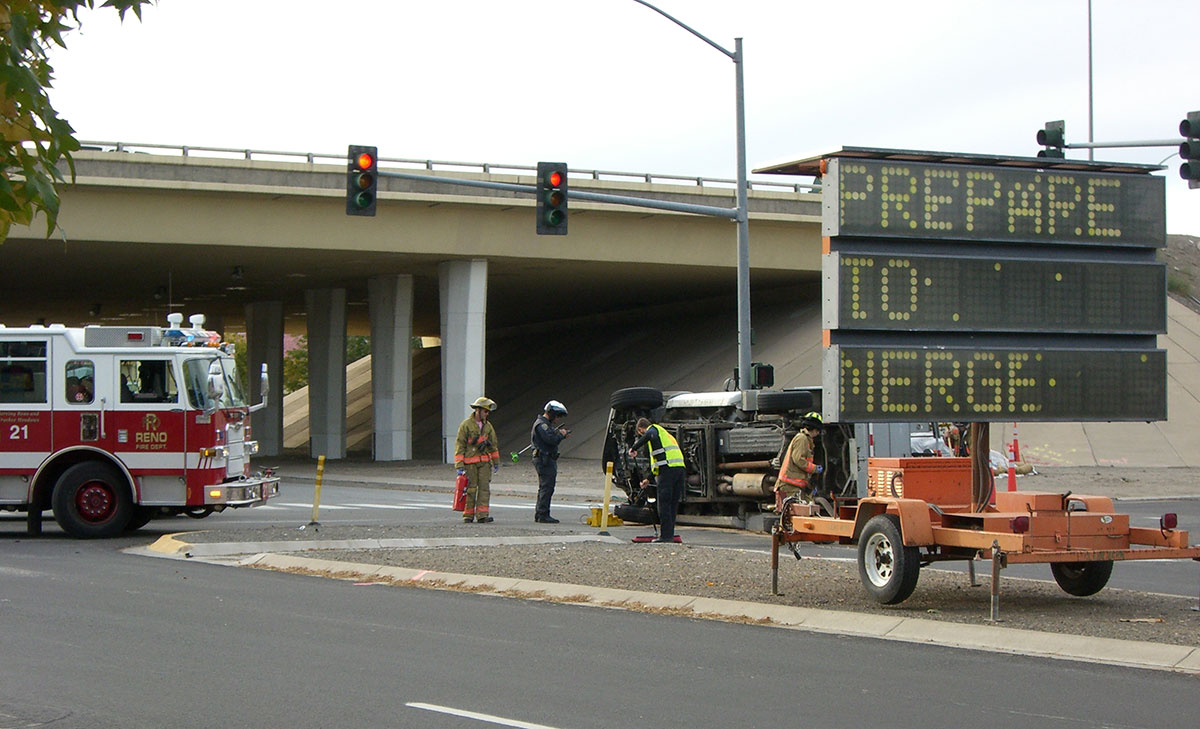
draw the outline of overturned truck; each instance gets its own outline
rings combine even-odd
[[[799,422],[807,412],[821,410],[821,388],[690,393],[666,393],[650,387],[631,387],[612,392],[602,464],[612,463],[614,484],[623,491],[627,500],[614,508],[614,514],[627,522],[656,523],[654,486],[642,487],[642,482],[650,477],[650,460],[645,448],[630,457],[628,448],[637,439],[636,421],[643,416],[673,433],[685,457],[686,490],[678,511],[678,523],[769,530],[775,516],[766,508],[776,502],[773,490],[789,442],[799,431]],[[836,497],[854,496],[857,488],[858,457],[854,426],[833,423],[825,425],[815,445],[814,461],[824,467],[823,474],[812,479],[815,503],[826,505],[832,515]]]

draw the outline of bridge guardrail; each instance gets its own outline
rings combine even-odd
[[[279,151],[152,143],[138,143],[86,140],[80,140],[81,149],[93,151],[135,152],[150,150],[162,150],[176,152],[185,157],[193,155],[224,159],[295,161],[300,158],[310,165],[319,162],[343,163],[346,158],[345,154]],[[571,168],[569,174],[589,177],[595,180],[658,182],[685,182],[701,187],[716,187],[733,190],[738,182],[734,179],[652,173],[640,173],[594,169],[584,170]],[[536,173],[536,165],[502,164],[483,162],[465,162],[442,160],[380,157],[378,163],[410,169],[415,168],[431,171],[438,169],[454,169],[488,174],[496,172],[509,173]],[[798,193],[813,192],[821,189],[820,185],[805,183],[787,183],[759,180],[748,180],[750,189],[789,191]]]

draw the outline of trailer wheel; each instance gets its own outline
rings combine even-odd
[[[865,526],[858,547],[858,558],[860,579],[868,593],[879,603],[889,605],[903,602],[912,594],[918,581],[920,564],[918,548],[903,545],[899,517],[891,514],[880,514],[870,519]]]
[[[1051,563],[1050,567],[1055,580],[1062,589],[1069,594],[1081,597],[1089,596],[1097,593],[1105,587],[1111,576],[1113,565],[1113,561],[1092,561],[1088,562],[1062,563]]]
[[[129,523],[133,512],[133,505],[128,486],[112,468],[98,462],[84,462],[75,465],[65,471],[55,485],[52,496],[52,507],[56,521],[64,531],[77,538],[106,538],[120,535]]]
[[[610,407],[616,410],[633,409],[651,409],[659,407],[663,404],[663,396],[660,390],[648,387],[631,387],[617,390],[610,395]]]

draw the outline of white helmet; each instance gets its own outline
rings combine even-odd
[[[557,415],[566,416],[568,412],[565,406],[557,400],[549,400],[544,407],[544,412]]]

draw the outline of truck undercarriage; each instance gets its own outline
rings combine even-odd
[[[640,523],[656,523],[655,494],[648,453],[643,449],[631,457],[628,450],[637,437],[636,421],[643,416],[672,432],[685,456],[686,490],[678,512],[678,521],[683,524],[729,526],[768,530],[775,502],[774,486],[789,443],[799,430],[800,419],[808,412],[820,409],[820,387],[793,390],[665,394],[653,388],[639,387],[619,390],[610,396],[611,409],[602,463],[613,463],[614,483],[625,493],[626,501],[613,510],[620,519]],[[825,503],[832,514],[834,496],[854,495],[856,459],[852,425],[826,424],[815,445],[814,461],[824,468],[822,475],[812,478],[814,502]]]

